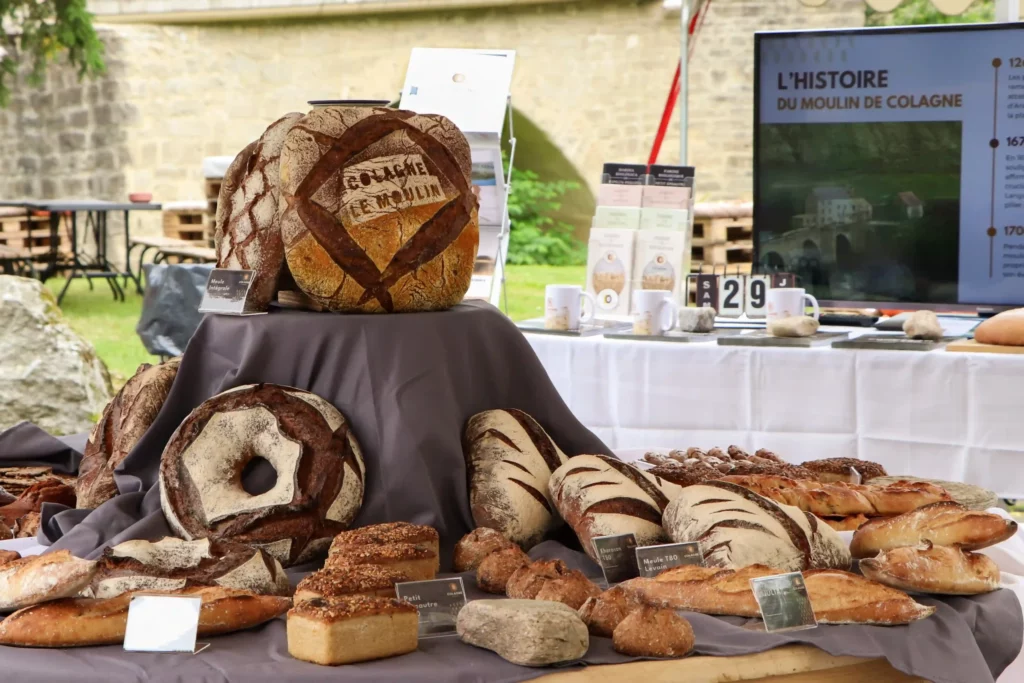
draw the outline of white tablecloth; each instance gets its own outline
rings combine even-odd
[[[1024,498],[1024,355],[968,354],[940,350],[929,352],[840,350],[827,347],[807,349],[719,346],[714,343],[682,343],[526,334],[564,400],[578,418],[612,449],[709,447],[735,444],[746,449],[767,448],[794,462],[825,457],[858,457],[882,463],[890,473],[968,482],[989,488],[1006,498]]]

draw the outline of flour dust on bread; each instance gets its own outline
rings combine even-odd
[[[164,514],[175,533],[186,540],[205,538],[237,542],[262,547],[288,567],[325,554],[332,538],[348,527],[362,505],[365,471],[361,450],[344,416],[328,402],[309,392],[271,384],[249,385],[226,391],[204,402],[185,419],[169,440],[161,460],[159,483]],[[276,472],[276,480],[267,491],[254,495],[243,490],[239,474],[255,457],[267,460]]]
[[[985,555],[966,551],[956,547],[936,546],[928,541],[916,547],[902,547],[880,553],[874,558],[862,559],[859,563],[860,571],[870,579],[901,590],[924,593],[955,595],[972,595],[991,592],[1000,586],[1000,572],[995,562]]]
[[[661,543],[667,538],[662,526],[662,515],[673,499],[685,489],[616,459],[601,455],[580,455],[572,458],[552,474],[549,485],[551,494],[562,517],[574,530],[587,554],[596,559],[592,541],[595,537],[633,533],[639,546]]]
[[[181,358],[174,358],[158,365],[142,364],[105,408],[100,419],[91,432],[86,444],[75,487],[77,502],[78,509],[93,509],[118,494],[113,475],[114,470],[122,463],[156,418],[166,399],[177,374]]]
[[[0,566],[0,612],[14,610],[33,605],[75,595],[88,586],[97,571],[97,563],[72,556],[66,549],[14,560]]]
[[[706,484],[687,487],[665,510],[663,521],[668,536],[675,542],[700,542],[707,564],[714,567],[735,568],[759,564],[786,571],[826,568],[849,569],[851,562],[851,554],[837,532],[816,517],[791,506],[779,504],[738,485],[722,481],[713,481]]]
[[[204,539],[185,541],[170,536],[155,542],[140,540],[128,541],[106,549],[98,564],[98,569],[91,585],[91,597],[102,598],[114,597],[123,593],[144,590],[176,590],[195,585],[219,586],[269,595],[288,595],[290,591],[288,579],[280,562],[263,550],[242,544]]]
[[[466,138],[451,121],[443,117],[390,109],[324,107],[309,112],[289,133],[282,153],[280,217],[287,264],[296,284],[314,303],[330,310],[349,312],[397,312],[447,309],[462,301],[471,281],[479,239],[478,201],[471,188],[471,154]]]
[[[250,144],[239,153],[228,168],[221,186],[217,207],[215,238],[218,268],[252,270],[254,278],[248,298],[262,310],[273,300],[285,261],[278,214],[280,178],[280,155],[287,133],[303,116],[298,113],[289,113],[269,126],[259,139]]]
[[[463,448],[466,461],[471,511],[476,526],[495,529],[511,541],[527,549],[540,542],[546,534],[562,524],[549,491],[549,480],[553,472],[569,460],[538,423],[523,411],[512,409],[486,411],[469,418],[464,431]]]
[[[850,547],[854,558],[872,558],[880,552],[908,546],[917,546],[927,541],[937,546],[953,546],[968,550],[976,550],[991,546],[1006,540],[1016,533],[1018,526],[1016,522],[988,512],[971,510],[955,502],[942,502],[928,505],[895,517],[871,520],[857,529],[851,541]]]

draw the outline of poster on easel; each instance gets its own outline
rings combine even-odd
[[[510,87],[516,52],[509,50],[490,50],[413,48],[400,103],[401,108],[425,114],[441,114],[452,120],[466,136],[471,148],[473,185],[480,202],[479,214],[480,242],[471,285],[465,298],[488,300],[495,305],[499,303],[507,253],[509,225],[507,210],[508,184],[502,162],[501,141],[505,120],[509,121],[509,135],[514,153],[514,136],[511,130]]]

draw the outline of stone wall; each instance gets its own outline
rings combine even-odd
[[[109,75],[103,80],[79,87],[62,71],[53,75],[45,90],[20,92],[9,113],[0,113],[0,194],[124,196],[127,191],[150,190],[162,201],[202,198],[201,160],[205,156],[234,154],[281,114],[303,109],[310,98],[397,97],[412,46],[515,48],[518,53],[512,94],[517,108],[535,123],[593,186],[604,161],[646,161],[678,56],[679,13],[666,11],[660,2],[587,0],[582,2],[439,12],[425,11],[306,20],[180,25],[119,24],[104,31],[108,47]],[[716,0],[709,11],[691,68],[690,123],[690,161],[698,167],[698,199],[750,199],[751,193],[753,31],[757,30],[862,25],[864,12],[862,0],[832,0],[820,8],[808,8],[794,0]],[[674,119],[660,161],[674,164],[678,158],[678,122]],[[158,216],[135,218],[148,230],[159,230]]]

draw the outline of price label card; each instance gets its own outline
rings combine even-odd
[[[136,595],[130,601],[123,647],[127,651],[154,652],[195,652],[198,627],[202,600],[198,597],[158,595]]]
[[[458,614],[467,601],[462,577],[400,583],[395,585],[397,598],[410,602],[417,607],[419,622],[419,637],[423,638],[452,635],[456,634],[456,622]]]
[[[796,279],[795,275],[791,273],[779,272],[771,275],[771,288],[790,288],[796,286]]]
[[[593,538],[592,542],[607,585],[610,586],[639,576],[639,573],[635,551],[637,544],[634,534],[628,533],[619,535],[607,536]]]
[[[638,547],[635,550],[639,573],[640,577],[653,577],[668,569],[685,565],[704,565],[703,555],[698,542],[680,543]]]
[[[717,275],[710,275],[698,274],[696,277],[697,290],[696,297],[696,307],[710,307],[719,310],[719,280]]]
[[[803,576],[800,571],[784,574],[751,579],[750,584],[762,615],[765,631],[770,632],[801,630],[815,628],[817,623],[807,592]]]
[[[767,305],[767,292],[770,286],[771,278],[766,275],[752,275],[747,277],[746,284],[746,299],[745,312],[748,318],[762,318],[766,317]]]
[[[726,275],[721,277],[720,283],[721,289],[720,293],[721,303],[718,314],[724,317],[738,317],[742,315],[744,311],[744,276],[740,275],[731,276]]]
[[[249,300],[249,295],[253,282],[254,271],[250,270],[218,269],[212,270],[208,278],[205,291],[198,310],[204,313],[215,313],[233,315],[251,315],[265,313],[252,304]]]

